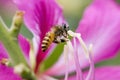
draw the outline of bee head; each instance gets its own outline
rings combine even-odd
[[[62,26],[62,34],[63,38],[68,38],[68,33],[67,33],[69,29],[69,26],[67,24],[63,23]]]
[[[65,31],[68,31],[69,30],[69,26],[67,24],[63,23],[62,26]]]

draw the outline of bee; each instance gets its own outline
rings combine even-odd
[[[44,52],[45,52],[51,44],[52,43],[56,43],[57,44],[62,43],[68,41],[68,35],[67,31],[69,30],[69,26],[65,25],[67,24],[62,24],[62,26],[60,25],[56,25],[52,27],[48,33],[46,33],[45,37],[44,37],[41,45],[43,53]]]

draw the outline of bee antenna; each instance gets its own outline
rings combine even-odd
[[[69,30],[69,26],[67,24],[63,23],[62,24],[63,28],[68,31]]]
[[[62,25],[65,29],[67,25],[64,23],[62,23]]]

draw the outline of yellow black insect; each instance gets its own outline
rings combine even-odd
[[[47,33],[46,34],[44,38],[43,39],[41,47],[42,47],[42,51],[45,52],[48,48],[52,42],[58,44],[59,43],[66,42],[68,39],[68,35],[67,30],[68,32],[69,28],[66,24],[61,25],[63,26],[57,25],[53,26],[49,32]]]

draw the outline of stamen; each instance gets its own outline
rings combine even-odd
[[[91,64],[91,59],[90,58],[92,58],[92,56],[93,44],[90,44],[88,50],[89,52],[89,61]]]
[[[77,79],[75,80],[83,80],[82,72],[80,66],[78,56],[79,50],[77,46],[76,47],[76,43],[75,39],[76,37],[79,41],[84,51],[86,56],[89,60],[90,65],[90,69],[88,73],[88,75],[85,80],[94,80],[94,64],[91,54],[92,56],[92,44],[89,45],[89,50],[81,37],[82,36],[78,33],[72,32],[74,31],[69,30],[68,33],[69,35],[73,37],[74,44],[75,54],[74,55],[76,67]],[[67,45],[71,46],[73,45],[69,42],[67,42]],[[71,51],[73,49],[72,47]]]
[[[80,36],[77,36],[78,39],[82,47],[83,48],[87,58],[89,59],[89,53],[86,45]]]
[[[73,37],[77,37],[81,45],[84,50],[85,54],[86,52],[86,57],[89,58],[88,56],[89,56],[88,50],[87,47],[81,37],[81,34],[80,33],[76,33],[70,30],[69,29],[68,34]]]
[[[76,33],[70,30],[69,29],[68,34],[73,37],[81,36],[81,34],[80,33]]]
[[[69,80],[67,79],[68,77],[68,66],[69,68],[68,64],[69,60],[68,62],[68,53],[71,54],[75,55],[74,56],[75,63],[76,65],[76,69],[77,75],[76,80],[83,80],[82,71],[80,67],[78,56],[78,52],[77,51],[78,51],[76,47],[76,42],[74,41],[75,46],[74,46],[76,50],[73,50],[74,49],[71,42],[69,41],[66,42],[68,43],[64,46],[64,50],[65,58],[67,63],[66,64],[66,70],[65,79],[63,80]],[[76,51],[75,54],[74,51]]]
[[[30,61],[31,69],[34,70],[36,64],[35,57],[34,51],[35,52],[33,48],[33,45],[30,41],[30,46],[31,44],[30,49],[30,54],[29,52],[30,56],[29,54]]]
[[[94,71],[95,73],[94,68],[94,62],[92,58],[92,54],[91,56],[92,52],[92,44],[90,44],[89,47],[89,59],[90,65],[90,69],[87,76],[85,80],[95,80],[95,76]]]
[[[68,70],[69,66],[68,63],[69,65],[68,53],[68,46],[66,44],[64,47],[64,52],[63,52],[65,59],[66,71],[64,80],[68,80]]]
[[[93,49],[93,44],[90,44],[89,47],[89,52],[91,53]]]
[[[76,68],[76,80],[83,80],[82,70],[81,69],[79,60],[78,55],[78,47],[76,45],[76,41],[74,37],[73,42],[74,40],[74,45],[75,49],[74,56]]]

